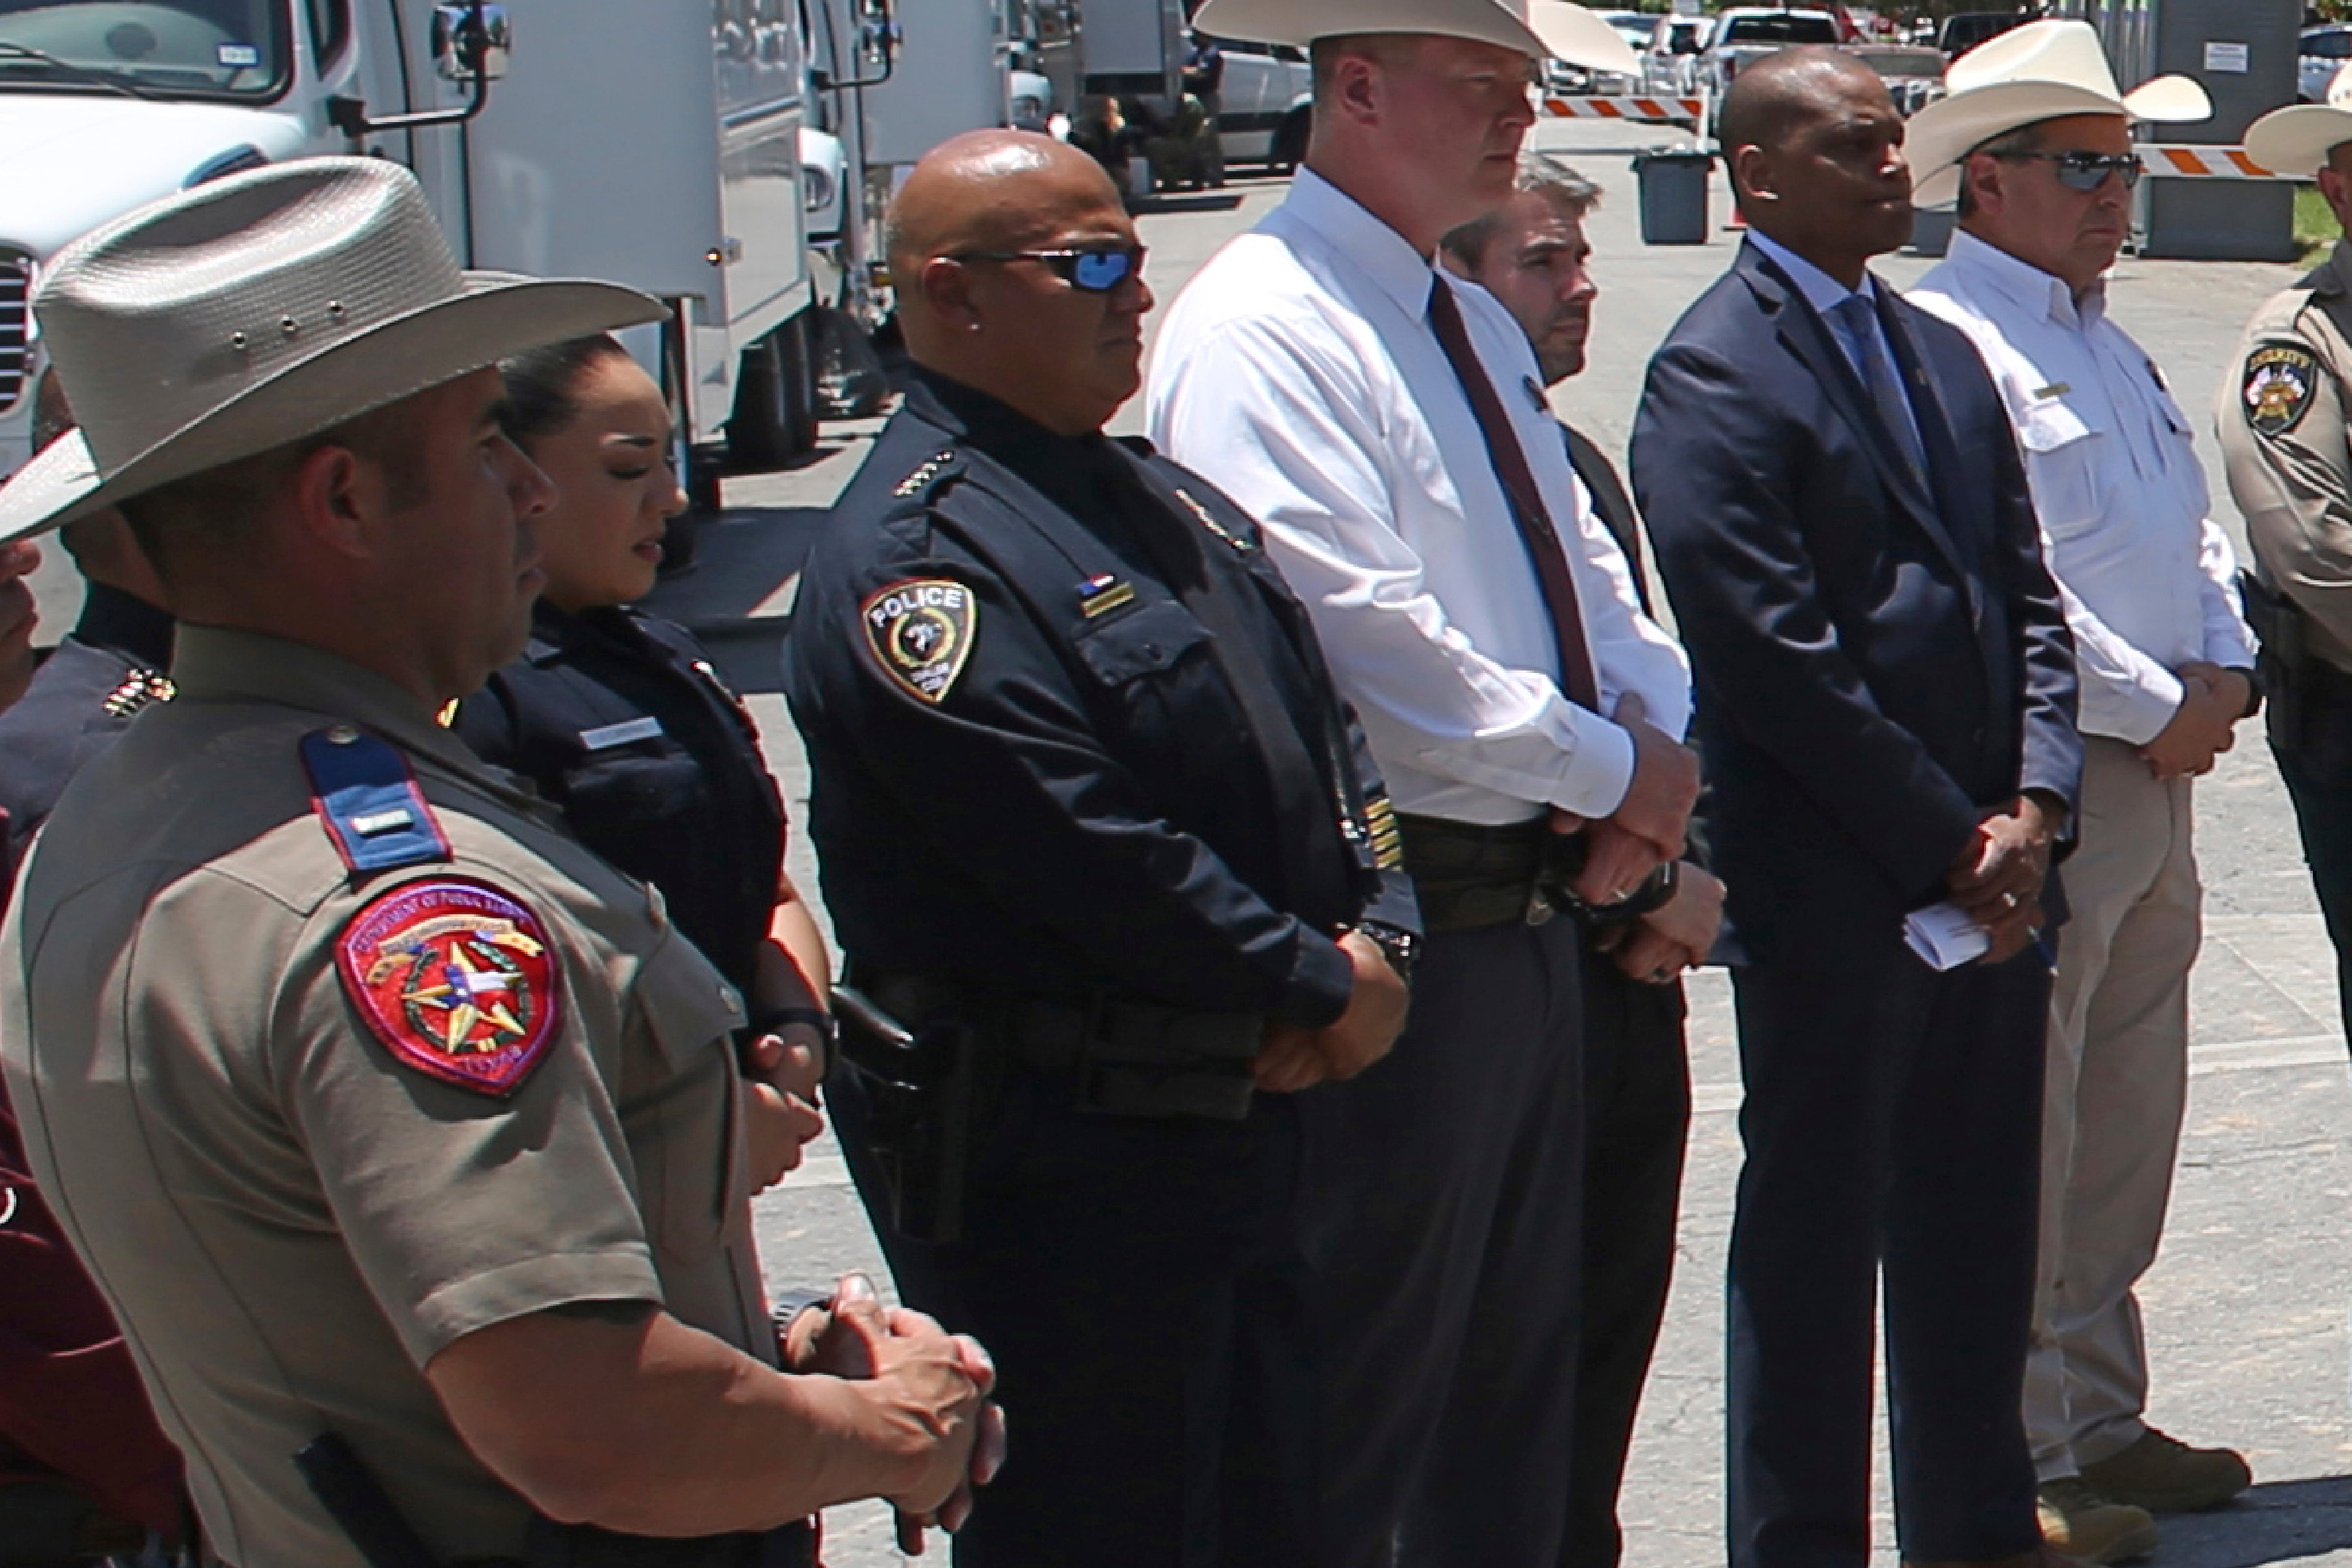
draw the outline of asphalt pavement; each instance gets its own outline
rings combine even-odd
[[[2352,1094],[2327,947],[2300,861],[2291,812],[2257,732],[2200,786],[2208,941],[2194,976],[2191,1097],[2168,1247],[2142,1293],[2157,1374],[2151,1417],[2179,1436],[2245,1449],[2258,1483],[2242,1502],[2217,1513],[2163,1521],[2162,1568],[2242,1568],[2291,1562],[2352,1566],[2352,1437],[2347,1431],[2346,1223]],[[1721,1277],[1737,1163],[1738,1068],[1723,976],[1694,979],[1691,1034],[1696,1103],[1676,1281],[1626,1484],[1632,1568],[1684,1568],[1721,1560]],[[775,654],[811,529],[860,458],[872,423],[828,427],[823,451],[793,472],[729,482],[730,512],[703,531],[698,568],[663,585],[653,606],[704,628],[751,700],[795,815],[805,817],[807,770],[775,686]],[[1652,248],[1640,244],[1630,153],[1674,139],[1664,129],[1553,121],[1538,137],[1605,187],[1605,203],[1589,225],[1601,289],[1589,370],[1557,394],[1555,406],[1612,452],[1622,453],[1648,354],[1686,305],[1734,254],[1718,174],[1716,226],[1704,246]],[[2280,265],[2125,260],[2111,284],[2112,312],[2150,352],[2199,425],[2218,515],[2242,539],[2205,424],[2243,320],[2294,272]],[[830,1142],[814,1146],[803,1170],[757,1205],[764,1263],[773,1286],[822,1281],[853,1267],[886,1279],[874,1238]],[[1140,220],[1163,306],[1202,261],[1279,200],[1280,184],[1263,180],[1161,205]],[[898,1563],[883,1510],[871,1504],[829,1515],[829,1561],[837,1568]],[[55,561],[37,583],[52,632],[68,627],[78,590]],[[1876,1510],[1881,1562],[1895,1562],[1882,1461]],[[792,870],[812,895],[821,890],[804,838],[794,840]],[[1931,263],[1897,255],[1880,270],[1901,286]],[[1121,412],[1114,429],[1139,429],[1139,403]]]

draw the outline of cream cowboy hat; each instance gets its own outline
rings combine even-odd
[[[140,208],[73,242],[45,268],[33,299],[41,335],[80,422],[0,485],[0,542],[36,535],[160,486],[294,442],[533,347],[658,319],[664,309],[651,298],[614,285],[459,270],[412,174],[383,160],[340,157],[294,161],[218,180]]]
[[[2202,87],[2186,75],[2157,77],[2126,94],[2119,89],[2097,35],[2088,23],[2073,19],[2049,19],[2030,23],[1997,36],[1953,60],[1946,74],[1947,95],[1918,110],[1906,128],[1906,157],[1915,177],[1914,204],[1922,206],[1944,205],[1958,197],[1961,165],[1969,152],[1996,137],[2047,119],[2083,114],[2113,114],[2137,121],[2179,122],[2208,119],[2212,107]]]
[[[2338,70],[2329,83],[2326,104],[2298,104],[2273,110],[2254,121],[2245,133],[2244,145],[2249,160],[2275,174],[2308,178],[2325,165],[2334,146],[2352,141],[2352,66]]]
[[[1593,13],[1570,0],[1208,0],[1193,19],[1195,28],[1216,37],[1305,47],[1319,37],[1360,34],[1418,34],[1457,37],[1497,45],[1538,58],[1553,58],[1591,69],[1640,75],[1641,59],[1625,40]]]

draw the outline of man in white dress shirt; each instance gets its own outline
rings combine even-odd
[[[2232,726],[2253,710],[2252,638],[2240,613],[2233,550],[2213,520],[2189,424],[2150,358],[2106,313],[2105,276],[2126,236],[2138,166],[2125,104],[2086,23],[2048,20],[2007,35],[1956,71],[1966,86],[1915,120],[1909,148],[1915,175],[1929,191],[1959,181],[1959,233],[1909,298],[1969,334],[1984,358],[2017,431],[2047,556],[2077,649],[2084,758],[2078,848],[2064,868],[2071,919],[2060,936],[2047,1043],[2040,1257],[2023,1412],[2035,1457],[2044,1536],[2061,1550],[2100,1563],[2142,1555],[2157,1543],[2150,1510],[2212,1507],[2237,1494],[2250,1477],[2235,1452],[2191,1449],[2145,1424],[2147,1356],[2133,1286],[2157,1256],[2185,1104],[2189,973],[2199,947],[2200,891],[2191,843],[2191,782],[2232,744]]]
[[[1579,930],[1557,907],[1665,898],[1660,868],[1680,857],[1697,781],[1695,757],[1678,742],[1690,713],[1686,667],[1672,639],[1639,612],[1623,560],[1569,467],[1525,333],[1492,296],[1432,270],[1440,237],[1511,196],[1534,60],[1544,53],[1613,66],[1613,39],[1588,11],[1542,0],[1210,0],[1197,25],[1216,36],[1313,47],[1318,97],[1307,157],[1284,205],[1208,264],[1167,314],[1148,385],[1152,437],[1261,519],[1270,550],[1315,619],[1342,692],[1356,707],[1395,801],[1428,931],[1409,1024],[1389,1060],[1357,1080],[1302,1095],[1314,1291],[1328,1336],[1324,1507],[1336,1564],[1552,1565],[1559,1561],[1574,1384],[1580,1147]]]

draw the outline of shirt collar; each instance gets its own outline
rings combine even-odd
[[[184,700],[268,702],[318,714],[322,720],[353,722],[377,732],[402,747],[477,779],[488,775],[485,764],[456,736],[435,722],[433,713],[386,678],[321,649],[253,632],[184,623],[178,628],[172,674]]]
[[[2088,329],[2104,315],[2105,278],[2098,279],[2077,301],[2070,287],[2062,279],[1963,230],[1955,230],[1950,240],[1946,264],[1970,276],[2024,310],[2069,328]]]
[[[1859,293],[1867,297],[1874,293],[1875,280],[1866,272],[1862,289],[1852,289],[1779,243],[1750,227],[1747,234],[1747,241],[1784,272],[1815,311],[1827,319],[1833,309],[1850,296]]]
[[[1433,277],[1431,264],[1396,230],[1315,171],[1301,166],[1279,211],[1291,216],[1324,239],[1417,321],[1426,315]]]

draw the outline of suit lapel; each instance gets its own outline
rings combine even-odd
[[[1969,565],[1946,526],[1927,480],[1910,463],[1869,396],[1843,346],[1790,280],[1759,252],[1752,251],[1757,285],[1777,302],[1774,325],[1781,340],[1813,374],[1828,397],[1867,450],[1889,492],[1923,530],[1964,581],[1973,581]],[[1917,396],[1917,357],[1889,308],[1884,285],[1874,290],[1880,319],[1895,353],[1899,373],[1913,394],[1915,416],[1931,464],[1946,464],[1954,455],[1948,430],[1943,429],[1940,405]]]

